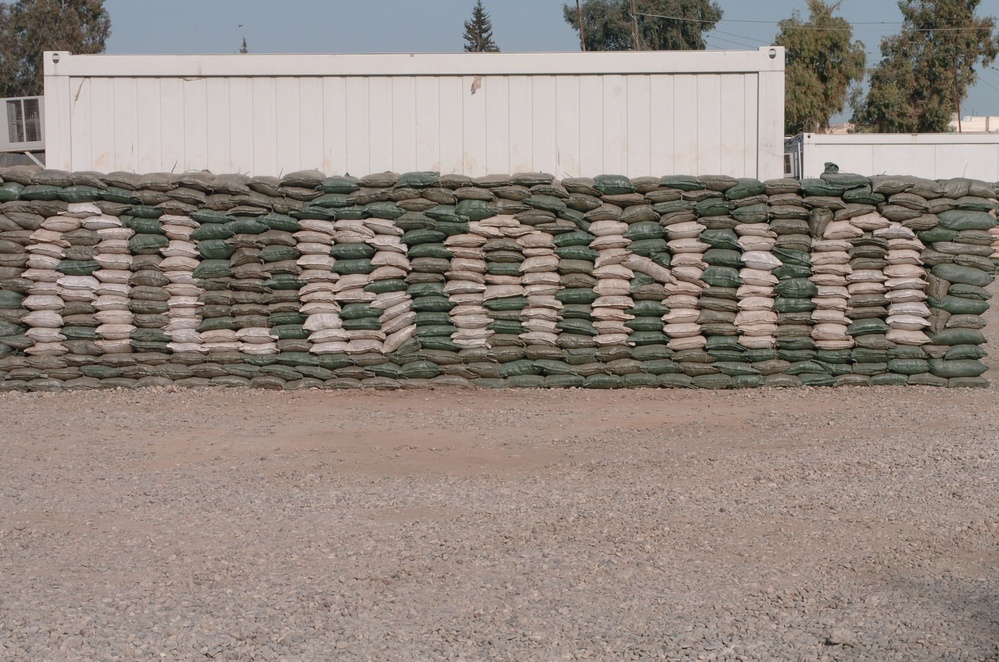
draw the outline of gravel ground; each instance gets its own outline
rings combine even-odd
[[[0,658],[7,660],[299,660],[496,659],[999,660],[999,453],[999,390],[909,388],[821,389],[739,391],[521,392],[434,391],[370,392],[132,391],[2,395],[0,402]],[[990,346],[995,347],[999,320],[992,319]]]

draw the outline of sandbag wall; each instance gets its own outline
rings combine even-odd
[[[983,182],[827,174],[820,179],[766,181],[700,176],[627,179],[619,176],[557,180],[546,174],[470,178],[421,172],[334,178],[312,171],[277,177],[62,172],[15,167],[0,172],[0,390],[45,390],[162,385],[285,388],[395,388],[430,384],[495,387],[701,387],[888,385],[985,386],[983,319],[997,256],[996,191]]]

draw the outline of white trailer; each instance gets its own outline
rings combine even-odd
[[[544,171],[563,177],[612,173],[633,176],[673,174],[722,174],[767,179],[782,174],[784,85],[784,50],[768,46],[757,51],[479,54],[105,56],[49,52],[44,55],[48,167],[58,169],[139,172],[201,170],[275,175],[312,167],[327,173],[432,170],[470,175]]]
[[[988,181],[999,181],[999,134],[952,133],[936,134],[863,134],[830,135],[807,133],[787,140],[785,159],[787,175],[801,178],[818,177],[823,171],[825,162],[833,162],[839,166],[840,171],[869,175],[886,174],[905,174],[934,179],[944,179],[965,177]]]

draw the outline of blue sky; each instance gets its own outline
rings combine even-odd
[[[253,53],[447,52],[461,52],[463,23],[471,14],[474,0],[108,0],[104,3],[112,19],[112,34],[107,46],[107,53],[237,53],[244,36]],[[578,38],[561,17],[563,0],[483,0],[493,22],[495,39],[503,51],[578,51]],[[745,49],[770,44],[777,32],[777,22],[798,9],[807,18],[807,0],[717,0],[724,13],[722,22],[708,36],[709,49]],[[894,0],[842,0],[839,13],[854,25],[854,36],[865,43],[869,66],[877,60],[881,36],[897,32],[902,18]],[[962,114],[999,115],[999,63],[979,74],[979,81],[962,106]],[[999,16],[999,0],[982,0],[978,14]]]

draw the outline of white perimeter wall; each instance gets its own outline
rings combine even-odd
[[[804,134],[797,139],[802,141],[803,157],[802,176],[817,177],[823,172],[825,162],[837,163],[841,171],[867,175],[904,174],[932,179],[969,178],[987,181],[999,181],[999,134],[964,134],[948,133],[944,134],[860,134],[838,135]]]
[[[562,177],[611,173],[632,176],[676,174],[722,174],[763,179],[782,176],[784,75],[784,49],[768,47],[755,51],[529,54],[101,56],[45,53],[45,79],[48,167],[69,170],[157,172],[207,169],[214,172],[275,175],[312,167],[328,174],[426,170],[472,175],[543,171]]]

